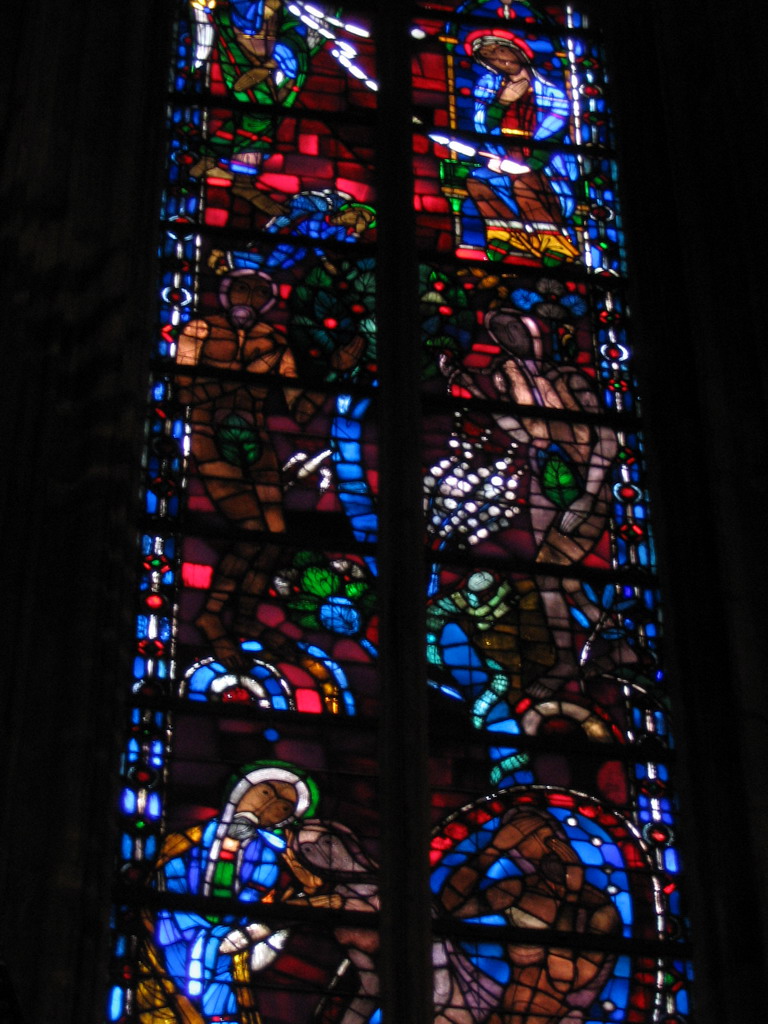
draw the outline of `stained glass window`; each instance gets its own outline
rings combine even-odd
[[[152,353],[142,544],[131,715],[123,757],[120,869],[108,1022],[376,1024],[388,1010],[382,962],[393,955],[393,936],[381,931],[383,859],[412,824],[382,813],[382,729],[397,692],[400,716],[422,717],[429,747],[410,752],[429,780],[424,908],[430,926],[432,1018],[442,1024],[678,1023],[688,1019],[689,955],[680,896],[670,735],[640,419],[627,325],[625,258],[603,49],[596,29],[575,6],[517,0],[413,3],[409,37],[379,47],[370,11],[291,0],[192,0],[179,6],[167,111],[168,147],[161,215],[157,330]],[[421,661],[395,691],[386,666],[400,639],[385,630],[402,548],[380,540],[380,518],[396,505],[397,475],[381,459],[399,412],[419,416],[420,436],[406,437],[402,463],[419,468],[419,496],[406,513],[419,535],[419,562],[402,573],[402,599],[422,608]],[[382,180],[413,179],[412,295],[381,294],[384,266],[397,261]],[[391,71],[410,47],[412,154],[407,168],[381,149],[382,113]],[[400,396],[379,368],[402,359],[419,368],[413,389]],[[401,302],[414,310],[410,334],[395,336],[384,308]]]

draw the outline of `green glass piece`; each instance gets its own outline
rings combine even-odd
[[[258,461],[262,454],[263,448],[260,437],[252,425],[235,413],[232,413],[218,425],[217,434],[220,450],[225,460],[234,466],[249,466]]]
[[[234,861],[229,861],[219,860],[216,865],[213,882],[214,896],[232,896],[234,877],[234,870],[235,866]]]
[[[581,482],[572,466],[560,452],[551,450],[543,454],[541,476],[541,484],[543,495],[558,508],[564,509],[570,506],[582,493],[582,487]]]
[[[301,587],[305,592],[322,597],[326,597],[336,593],[339,586],[339,580],[331,570],[318,566],[311,566],[303,572],[301,579]]]

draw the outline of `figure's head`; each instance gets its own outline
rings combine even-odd
[[[514,40],[503,35],[479,33],[472,38],[470,45],[472,55],[477,62],[493,72],[514,78],[531,67],[531,51],[520,41]]]
[[[314,783],[305,775],[291,766],[280,762],[261,762],[236,780],[222,813],[222,824],[229,835],[242,840],[259,828],[268,830],[282,826],[314,810],[317,795]]]
[[[255,323],[259,313],[265,312],[274,305],[277,295],[277,288],[271,277],[263,271],[255,271],[251,269],[232,270],[223,277],[219,290],[220,303],[227,312],[227,317],[235,328],[247,329]]]
[[[374,864],[362,848],[355,834],[348,828],[336,822],[310,819],[303,821],[301,826],[289,839],[291,848],[302,861],[322,877],[329,876],[359,877],[364,874],[372,874],[376,869]]]
[[[542,355],[541,339],[536,323],[529,317],[524,317],[512,310],[501,309],[487,314],[485,318],[485,325],[488,332],[506,354],[523,359],[540,359]]]

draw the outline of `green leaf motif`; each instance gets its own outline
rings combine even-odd
[[[567,509],[584,491],[580,480],[573,467],[559,451],[543,453],[544,457],[541,475],[541,485],[544,496],[560,509]]]
[[[335,594],[339,587],[339,580],[333,572],[320,566],[311,566],[302,573],[300,587],[306,592],[321,597],[326,597]]]
[[[219,448],[224,459],[231,464],[239,467],[251,465],[258,461],[262,454],[263,448],[261,440],[256,429],[239,415],[232,413],[217,426],[217,437]]]

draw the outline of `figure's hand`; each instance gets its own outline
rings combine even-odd
[[[334,350],[330,357],[330,363],[333,369],[344,372],[349,370],[357,366],[363,354],[365,347],[365,340],[357,334],[352,340]]]
[[[336,893],[331,893],[333,894],[312,896],[309,899],[310,905],[318,907],[327,907],[331,909],[340,909],[343,904],[342,896]]]
[[[294,875],[302,885],[306,892],[310,894],[319,888],[323,884],[322,880],[302,864],[298,859],[292,850],[289,848],[283,852],[283,860]]]
[[[572,503],[563,513],[558,528],[561,533],[565,535],[571,534],[591,513],[593,505],[593,499],[591,495],[583,495]]]
[[[227,934],[219,946],[219,952],[226,954],[234,954],[249,947],[253,944],[263,940],[272,934],[271,929],[261,923],[252,923],[241,929],[235,929]]]
[[[262,82],[272,74],[277,65],[275,61],[266,57],[258,64],[241,75],[234,83],[233,88],[236,91],[245,91]]]

